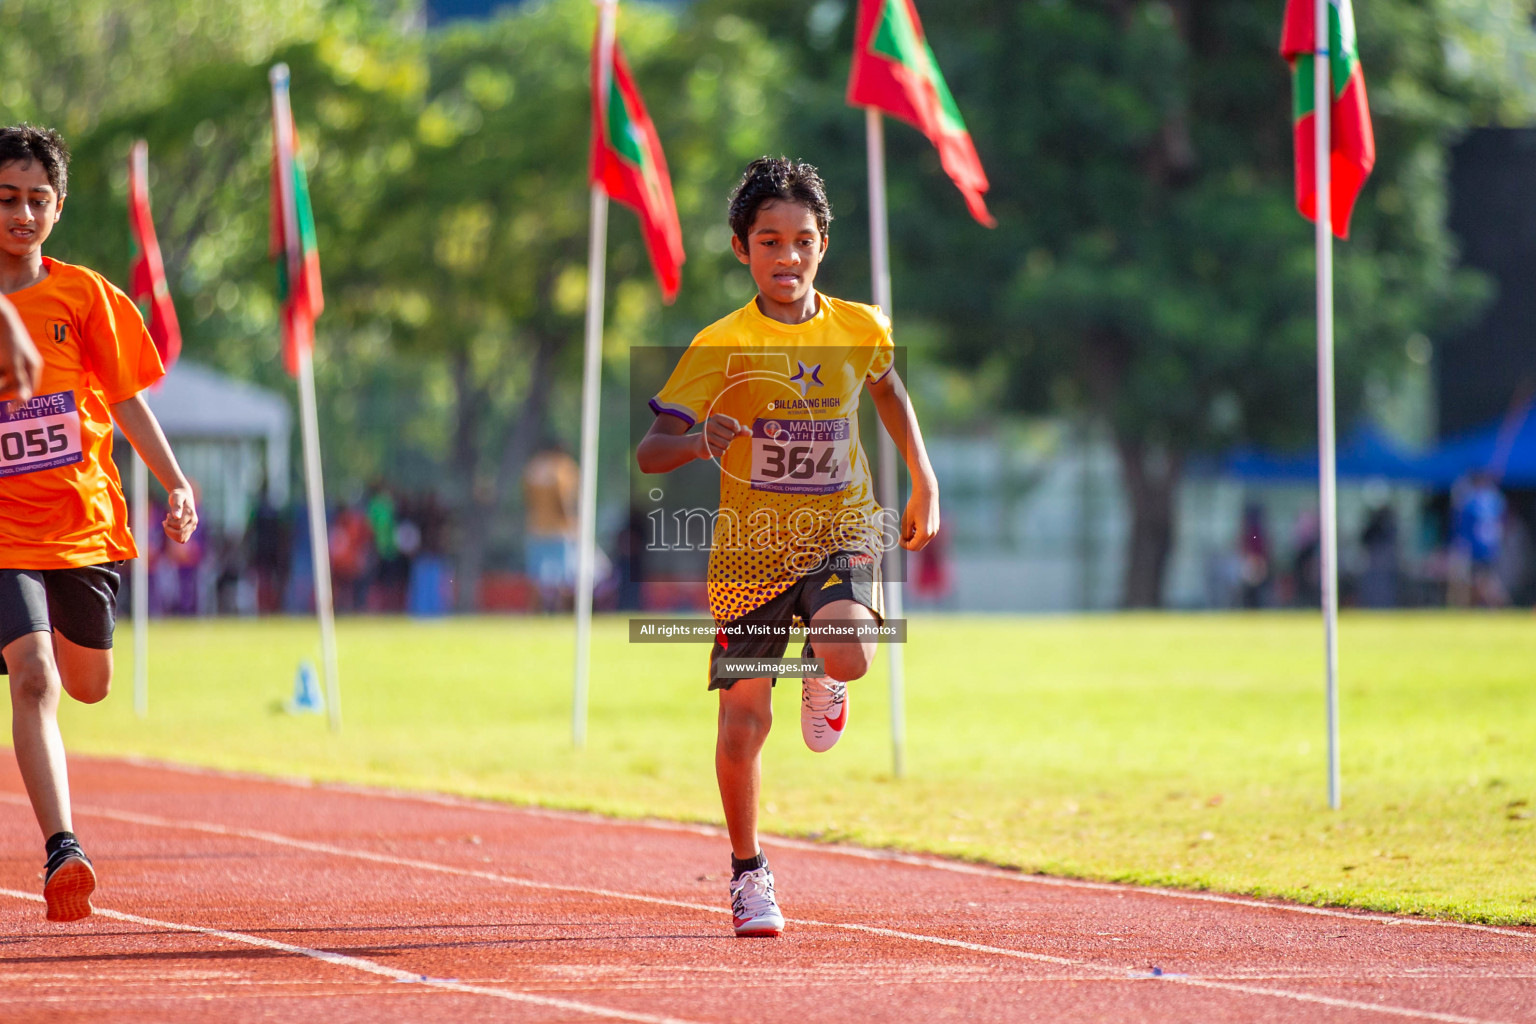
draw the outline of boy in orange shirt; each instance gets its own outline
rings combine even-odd
[[[192,490],[140,392],[164,375],[161,361],[133,301],[95,272],[42,256],[41,248],[60,216],[67,190],[68,150],[56,132],[24,125],[0,128],[0,292],[8,296],[40,350],[42,364],[32,399],[0,408],[0,672],[9,673],[14,753],[45,842],[44,893],[49,921],[70,921],[89,916],[96,875],[72,830],[65,756],[56,716],[61,689],[86,704],[104,699],[112,678],[112,645],[120,562],[137,557],[119,477],[110,456],[114,421],[170,495],[164,532],[184,544],[197,525]]]
[[[877,308],[824,295],[813,286],[827,246],[831,213],[823,182],[810,164],[765,157],[750,163],[730,200],[733,253],[748,267],[758,291],[752,302],[699,332],[651,406],[657,417],[635,453],[642,472],[662,474],[707,457],[721,467],[720,501],[710,553],[708,593],[719,636],[712,650],[709,689],[720,691],[715,768],[732,849],[731,895],[734,931],[740,936],[777,936],[785,924],[757,833],[761,751],[771,726],[772,675],[732,679],[757,661],[782,657],[790,625],[798,619],[814,634],[804,653],[822,661],[823,670],[802,680],[801,734],[811,750],[824,753],[839,740],[848,719],[847,683],[866,674],[877,647],[872,631],[883,617],[879,560],[890,533],[908,550],[921,549],[939,528],[938,488],[908,396],[895,370],[889,319]],[[878,507],[859,434],[858,405],[866,391],[912,475],[912,493],[897,530],[886,530],[887,512]]]

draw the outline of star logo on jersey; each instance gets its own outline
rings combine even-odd
[[[799,384],[802,398],[806,396],[810,386],[823,387],[823,383],[820,379],[819,374],[822,364],[817,364],[809,366],[797,360],[798,371],[790,377],[791,381]]]

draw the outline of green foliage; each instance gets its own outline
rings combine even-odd
[[[91,131],[102,118],[167,103],[174,83],[191,65],[256,63],[284,43],[313,36],[324,23],[325,0],[260,0],[228,4],[195,4],[180,0],[137,0],[129,5],[113,0],[8,0],[0,9],[0,64],[6,78],[0,85],[0,114],[9,122],[21,119],[52,125],[70,137]]]
[[[132,137],[150,139],[156,212],[190,356],[267,384],[282,384],[267,237],[268,65],[281,58],[293,66],[296,115],[313,186],[327,296],[318,367],[330,477],[339,492],[381,474],[418,487],[448,477],[459,502],[504,510],[522,448],[551,421],[570,439],[584,300],[589,48],[595,13],[585,0],[525,3],[490,20],[425,32],[403,20],[403,4],[269,0],[222,7],[161,0],[122,5],[14,0],[0,8],[0,118],[55,122],[76,147],[73,194],[52,251],[120,278],[126,258],[123,161]],[[902,124],[888,126],[889,187],[899,339],[915,348],[913,392],[985,414],[996,404],[1032,411],[1086,409],[1175,455],[1246,440],[1280,444],[1310,438],[1314,420],[1311,229],[1293,212],[1287,72],[1276,53],[1279,11],[1262,5],[1131,0],[962,0],[923,7],[929,37],[991,177],[995,232],[973,224],[926,140]],[[620,35],[666,145],[689,253],[679,305],[662,308],[632,214],[616,208],[610,221],[606,347],[611,388],[633,343],[680,342],[752,293],[729,251],[723,202],[742,163],[761,152],[788,152],[821,165],[838,215],[822,283],[833,294],[869,298],[863,118],[843,102],[854,6],[846,0],[699,0],[681,8],[624,3]],[[1487,297],[1481,279],[1460,271],[1445,226],[1445,148],[1469,123],[1518,122],[1536,111],[1536,37],[1528,30],[1531,0],[1376,0],[1356,12],[1381,157],[1337,259],[1340,406],[1346,420],[1359,409],[1365,379],[1401,371],[1405,339],[1444,330]]]
[[[528,4],[495,19],[428,34],[404,30],[369,5],[271,0],[209,17],[169,2],[120,15],[102,6],[8,5],[0,15],[8,70],[0,118],[50,120],[65,127],[75,151],[69,210],[48,251],[124,280],[127,257],[125,160],[134,137],[150,141],[152,198],[189,357],[282,389],[273,271],[267,259],[271,104],[265,69],[280,59],[292,66],[295,115],[311,180],[327,300],[319,328],[317,369],[329,481],[341,494],[380,474],[413,486],[442,486],[464,503],[505,498],[519,452],[507,446],[542,430],[551,408],[567,410],[580,358],[586,279],[589,50],[596,14],[583,0]],[[740,166],[763,150],[774,120],[769,101],[779,58],[749,23],[734,17],[695,18],[641,5],[626,5],[621,17],[623,44],[666,142],[690,260],[680,305],[663,309],[633,215],[616,206],[610,215],[606,351],[618,374],[630,343],[687,336],[743,299],[723,227],[724,198]],[[45,74],[21,38],[46,39],[62,72]],[[113,78],[94,77],[109,63]]]
[[[1185,457],[1241,442],[1300,445],[1316,437],[1316,371],[1312,228],[1294,212],[1288,70],[1277,55],[1282,5],[1174,0],[961,0],[922,7],[926,33],[969,126],[993,187],[987,201],[1000,225],[990,232],[971,222],[926,139],[900,124],[886,131],[897,334],[972,372],[978,406],[995,394],[1007,407],[1032,412],[1079,410],[1108,422],[1114,433],[1133,513],[1124,601],[1156,605],[1173,534],[1174,496]],[[1409,339],[1440,333],[1473,313],[1488,294],[1481,277],[1460,270],[1444,224],[1446,148],[1468,125],[1536,110],[1528,72],[1536,49],[1528,0],[1507,0],[1479,12],[1461,1],[1375,0],[1357,11],[1361,55],[1374,112],[1379,158],[1355,214],[1352,240],[1336,248],[1337,405],[1345,427],[1361,412],[1368,378],[1395,380],[1409,370]],[[826,168],[844,215],[863,189],[860,116],[843,105],[854,4],[828,0],[703,0],[716,9],[752,10],[796,57],[794,146]]]
[[[1259,4],[1225,3],[969,1],[923,7],[925,27],[988,170],[999,228],[989,233],[970,221],[925,140],[902,125],[887,128],[898,323],[938,332],[944,350],[963,365],[1006,375],[1008,401],[1029,411],[1088,405],[1126,434],[1153,437],[1177,451],[1211,449],[1239,440],[1287,443],[1310,437],[1315,421],[1311,227],[1294,213],[1287,69],[1277,54],[1280,11]],[[1380,154],[1355,218],[1353,239],[1337,248],[1340,404],[1347,415],[1359,407],[1363,381],[1372,368],[1405,366],[1403,343],[1413,332],[1433,333],[1469,314],[1487,292],[1479,278],[1456,270],[1454,248],[1444,229],[1444,149],[1469,123],[1532,107],[1506,67],[1446,56],[1454,51],[1507,53],[1517,69],[1536,40],[1528,29],[1503,37],[1521,3],[1503,4],[1499,18],[1451,0],[1436,5],[1381,0],[1356,11]],[[796,136],[807,157],[829,163],[841,206],[862,192],[859,115],[841,106],[852,28],[852,4],[780,0],[752,4],[779,41],[801,55],[792,91],[806,102]]]

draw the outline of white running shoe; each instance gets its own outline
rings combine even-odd
[[[773,876],[770,869],[766,866],[744,873],[730,883],[734,931],[738,937],[777,937],[784,929],[784,919],[776,901]]]
[[[841,737],[847,722],[848,712],[847,683],[824,676],[803,679],[801,717],[802,735],[808,748],[814,752],[824,752],[831,749]]]

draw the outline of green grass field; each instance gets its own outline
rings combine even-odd
[[[1321,628],[1316,615],[917,618],[907,648],[909,730],[906,779],[892,779],[885,664],[854,687],[850,732],[831,754],[811,755],[798,738],[798,686],[779,686],[779,723],[764,755],[764,828],[776,833],[939,853],[1054,874],[1207,889],[1498,923],[1536,923],[1536,677],[1536,624],[1529,615],[1347,614],[1341,632],[1344,809],[1326,808]],[[300,659],[315,657],[317,633],[310,620],[157,623],[153,629],[151,714],[142,722],[132,713],[130,638],[119,644],[117,689],[103,705],[63,710],[66,743],[73,752],[147,757],[230,769],[437,791],[617,814],[719,822],[712,766],[715,699],[703,690],[707,645],[629,645],[625,619],[598,620],[595,635],[588,749],[573,751],[570,739],[571,623],[566,619],[477,619],[422,623],[395,619],[345,619],[340,626],[345,728],[333,737],[320,716],[292,717],[280,711]]]

